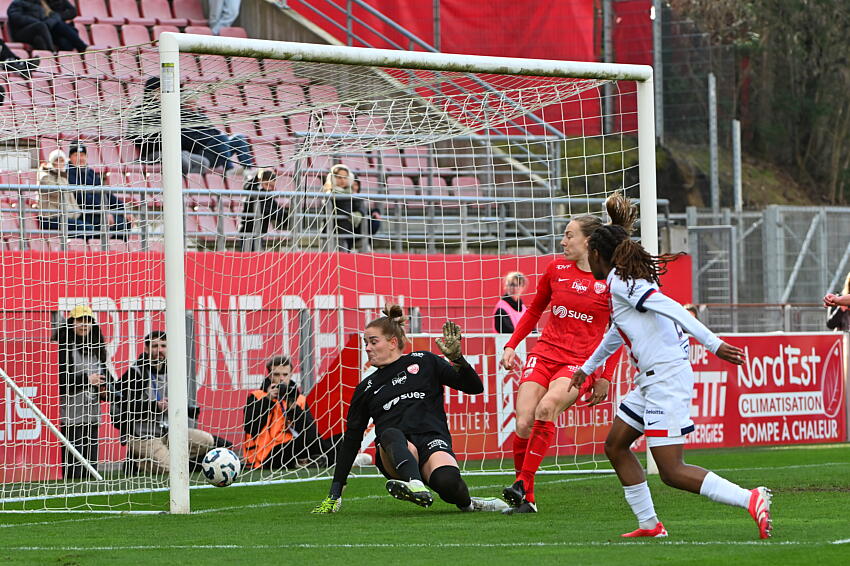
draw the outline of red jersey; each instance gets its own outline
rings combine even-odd
[[[610,294],[605,280],[596,280],[590,272],[579,269],[575,263],[562,258],[557,258],[549,264],[538,284],[534,300],[519,322],[506,346],[514,348],[535,328],[547,306],[551,305],[551,315],[532,353],[551,362],[566,364],[581,364],[588,359],[601,341],[610,319]],[[610,379],[615,363],[606,364],[602,375]]]

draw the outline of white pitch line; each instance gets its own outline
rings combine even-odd
[[[846,539],[843,539],[834,541],[833,540],[831,544],[839,545],[840,544],[850,544],[850,538]]]

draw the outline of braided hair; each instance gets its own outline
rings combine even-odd
[[[621,226],[631,235],[637,216],[637,208],[618,190],[606,199],[605,203],[605,207],[612,224]],[[596,230],[604,225],[601,219],[597,216],[589,214],[583,214],[572,218],[572,221],[577,223],[582,233],[586,237],[590,237]]]
[[[408,319],[404,314],[401,306],[397,304],[387,304],[383,310],[384,316],[374,320],[367,324],[366,328],[378,328],[388,340],[394,337],[398,340],[399,349],[403,349],[406,345],[407,341],[404,326]]]
[[[630,239],[628,231],[622,226],[614,224],[602,226],[593,233],[588,241],[589,249],[597,251],[614,269],[616,274],[624,280],[631,280],[631,290],[637,279],[644,279],[659,284],[661,275],[667,273],[667,264],[683,254],[664,254],[656,256],[648,253],[641,244]]]

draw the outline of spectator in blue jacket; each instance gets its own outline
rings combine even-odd
[[[69,146],[67,176],[69,185],[79,185],[74,193],[76,201],[83,212],[83,221],[94,226],[96,231],[102,232],[104,222],[103,213],[112,214],[114,223],[106,227],[113,237],[125,238],[130,229],[130,224],[127,217],[124,213],[124,206],[121,200],[116,197],[112,191],[100,189],[103,185],[101,176],[87,165],[87,150],[84,144],[76,143]],[[82,188],[83,186],[96,187],[91,189]]]

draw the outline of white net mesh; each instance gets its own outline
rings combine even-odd
[[[601,211],[601,200],[618,188],[637,197],[636,117],[633,83],[615,84],[613,100],[603,101],[600,80],[489,75],[306,63],[185,53],[180,56],[189,373],[190,451],[196,460],[214,445],[230,445],[245,461],[241,482],[327,476],[352,389],[369,371],[360,352],[359,333],[387,301],[400,302],[410,314],[414,349],[437,350],[432,338],[448,318],[466,331],[466,353],[485,383],[485,393],[476,397],[447,391],[447,411],[456,454],[465,472],[512,472],[513,398],[517,375],[496,369],[507,334],[494,333],[494,313],[506,272],[521,271],[531,282],[525,302],[555,252],[570,215]],[[0,225],[4,271],[1,367],[103,478],[97,480],[61,443],[9,385],[0,382],[0,485],[3,509],[159,509],[167,505],[166,368],[160,362],[164,325],[163,241],[160,134],[159,55],[150,45],[43,59],[32,73],[9,71],[0,76],[6,99],[0,117]],[[601,444],[614,413],[610,402],[595,409],[573,408],[560,418],[555,444],[543,471],[607,469]],[[265,379],[286,367],[299,390],[280,389],[279,398],[309,410],[309,417],[269,410]],[[290,357],[286,363],[265,364],[274,355]],[[192,485],[205,485],[202,474],[193,473]],[[354,468],[355,473],[375,473],[374,467]]]

